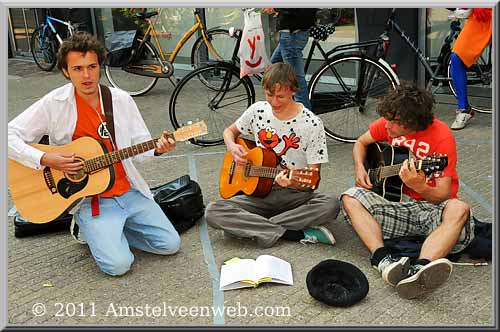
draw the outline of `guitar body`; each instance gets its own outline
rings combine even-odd
[[[386,144],[376,142],[369,145],[367,149],[367,153],[365,161],[365,167],[368,171],[370,179],[373,185],[372,191],[376,192],[379,195],[391,201],[400,202],[402,198],[402,193],[403,183],[399,176],[394,176],[381,179],[377,172],[373,171],[379,167],[395,165],[402,163],[412,155],[409,150],[403,147],[396,147]]]
[[[84,197],[101,193],[110,188],[114,182],[114,167],[108,167],[92,174],[81,173],[72,178],[63,172],[46,167],[41,170],[36,170],[9,159],[8,164],[8,184],[11,196],[18,211],[24,218],[34,223],[45,223],[55,219],[77,203]],[[75,153],[77,159],[86,160],[108,153],[105,146],[95,139],[88,137],[83,137],[63,146],[52,146],[34,143],[33,147],[46,152],[60,152]]]
[[[221,197],[226,199],[241,193],[252,196],[263,197],[269,193],[275,180],[272,178],[257,177],[253,176],[251,177],[246,175],[246,166],[236,165],[231,154],[227,152],[224,158],[221,171],[219,187]],[[244,147],[248,151],[247,159],[250,164],[256,166],[276,167],[278,162],[277,156],[274,151],[257,147],[254,142],[238,137],[235,142]]]

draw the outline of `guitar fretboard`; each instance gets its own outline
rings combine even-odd
[[[393,165],[387,166],[383,166],[379,168],[375,169],[376,170],[380,169],[380,171],[379,175],[381,179],[398,175],[403,164],[402,163],[400,164]],[[416,160],[416,170],[420,170],[428,164],[430,164],[425,160]]]
[[[260,166],[253,166],[249,164],[246,166],[249,167],[248,173],[247,171],[248,176],[257,177],[271,178],[275,178],[279,173],[281,170],[277,168],[272,167]]]
[[[86,160],[84,167],[86,173],[93,173],[100,170],[110,166],[115,163],[120,161],[134,156],[148,151],[152,149],[156,148],[156,143],[159,138],[154,139],[141,143],[122,149],[115,151],[90,159]]]

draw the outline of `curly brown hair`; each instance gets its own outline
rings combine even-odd
[[[58,68],[62,71],[63,69],[68,70],[68,65],[66,59],[68,52],[74,51],[81,52],[85,54],[88,52],[93,52],[97,53],[99,65],[103,65],[102,64],[106,58],[106,51],[104,47],[100,41],[96,37],[92,35],[87,32],[80,31],[73,34],[73,35],[63,42],[57,53]]]
[[[296,75],[294,70],[291,65],[286,63],[279,62],[273,64],[266,68],[262,81],[262,87],[266,90],[273,91],[276,85],[284,86],[288,86],[294,92],[298,91],[299,87]]]
[[[398,122],[408,128],[418,131],[425,130],[428,126],[432,124],[434,117],[433,111],[435,100],[432,94],[427,90],[419,88],[414,84],[410,82],[402,81],[400,85],[395,89],[390,91],[379,103],[377,107],[377,113],[387,120],[391,121],[397,118]]]

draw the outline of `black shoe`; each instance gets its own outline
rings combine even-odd
[[[411,265],[409,271],[408,276],[397,284],[396,289],[401,298],[412,299],[432,291],[444,284],[450,277],[452,270],[452,264],[447,258],[441,258],[424,265]]]
[[[387,255],[379,262],[378,266],[374,266],[381,274],[383,280],[392,286],[397,286],[398,282],[408,275],[409,266],[410,261],[409,257],[396,258],[391,255]]]

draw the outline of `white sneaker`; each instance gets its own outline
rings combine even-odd
[[[75,221],[75,217],[73,216],[70,227],[70,233],[73,239],[77,242],[81,244],[85,244],[87,243],[83,237],[81,232],[80,231],[78,223]]]
[[[457,112],[456,118],[455,120],[452,124],[450,128],[453,130],[459,130],[464,128],[472,117],[474,116],[474,112],[472,110],[470,113],[466,113],[458,111]]]
[[[408,277],[402,280],[396,285],[396,289],[401,298],[412,299],[424,294],[428,293],[443,285],[449,278],[453,269],[452,264],[447,258],[441,258],[431,262],[426,265],[412,265],[409,270]]]
[[[392,286],[395,286],[403,279],[408,275],[410,264],[410,258],[406,257],[396,258],[391,255],[387,255],[379,262],[378,266],[374,266],[381,274],[383,280]]]

